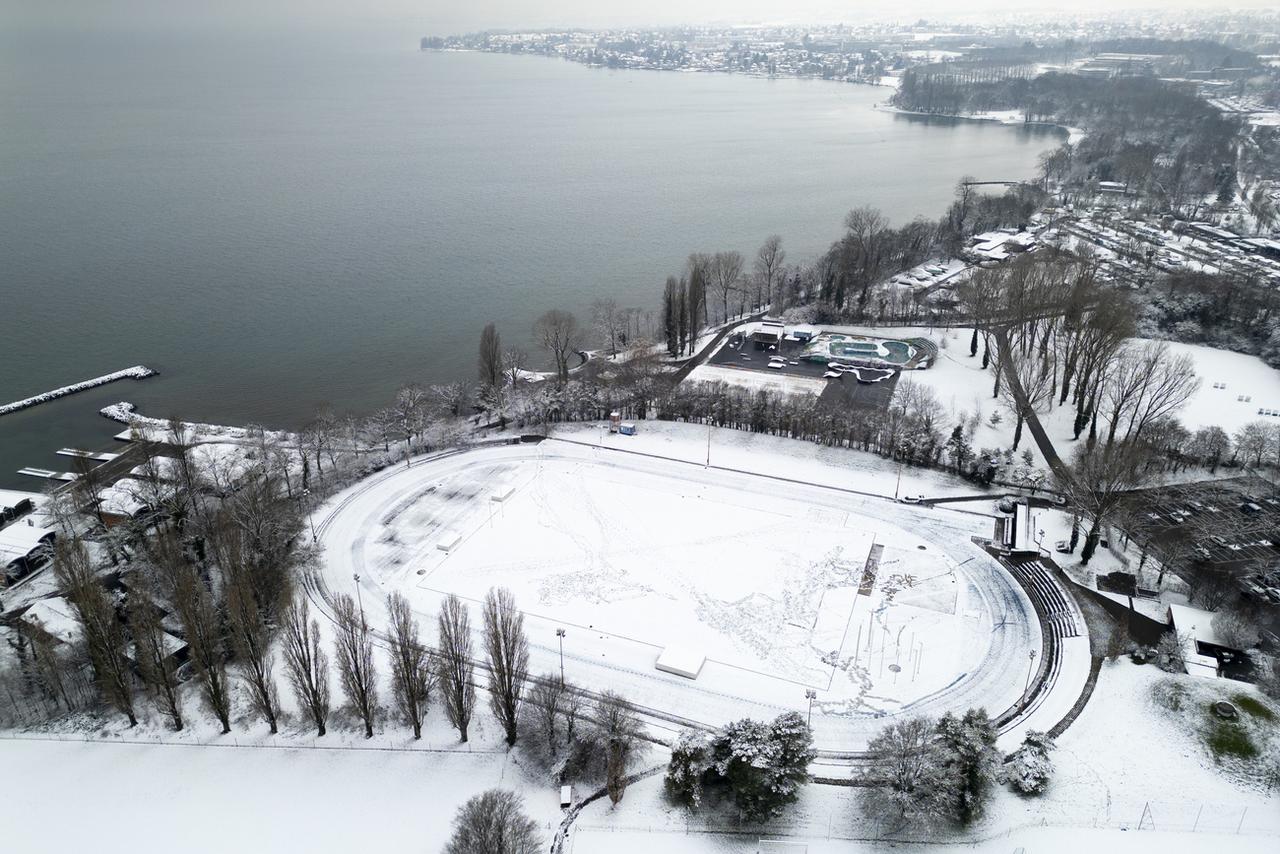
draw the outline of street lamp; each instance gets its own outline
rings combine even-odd
[[[816,690],[810,689],[806,689],[805,696],[808,701],[808,726],[811,728],[813,704],[817,696]]]
[[[1024,688],[1023,704],[1025,705],[1027,699],[1027,695],[1029,691],[1029,683],[1032,671],[1037,654],[1037,651],[1033,649],[1029,651],[1029,663],[1026,681]]]
[[[561,685],[563,688],[565,680],[564,673],[563,650],[563,640],[566,634],[565,628],[556,628],[556,634],[559,644],[560,665],[561,673]]]
[[[363,609],[361,592],[360,587],[360,574],[353,574],[353,579],[355,583],[361,618],[362,630],[363,631],[367,632],[367,625]]]

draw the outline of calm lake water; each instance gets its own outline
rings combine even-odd
[[[791,260],[812,258],[835,238],[848,208],[871,203],[897,222],[942,212],[960,175],[1012,180],[1034,174],[1036,156],[1061,138],[1054,131],[905,118],[872,109],[890,90],[806,80],[766,80],[726,75],[609,71],[536,57],[419,52],[412,33],[400,44],[152,37],[0,40],[0,403],[143,362],[162,374],[142,383],[125,382],[0,419],[0,485],[39,488],[39,482],[12,474],[20,466],[67,467],[52,452],[64,445],[104,447],[118,428],[95,413],[104,404],[127,398],[151,415],[296,427],[324,401],[341,410],[367,411],[386,402],[399,384],[473,377],[477,337],[484,322],[495,321],[506,342],[527,345],[532,320],[549,306],[572,309],[585,321],[590,300],[611,295],[621,304],[655,308],[661,284],[691,250],[738,249],[749,257],[767,234],[780,233]]]

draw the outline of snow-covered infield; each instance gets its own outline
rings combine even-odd
[[[316,512],[330,590],[347,590],[358,573],[369,621],[377,625],[385,593],[400,589],[430,624],[447,593],[477,605],[491,586],[508,586],[526,614],[534,671],[557,672],[560,665],[556,629],[564,628],[564,668],[569,679],[592,690],[609,688],[670,719],[716,725],[745,714],[760,718],[807,707],[806,690],[817,691],[813,724],[820,749],[859,750],[890,715],[984,706],[994,715],[1019,701],[1026,671],[1006,664],[1039,647],[1040,629],[1029,601],[1015,582],[969,539],[990,534],[989,517],[913,507],[826,488],[553,440],[539,445],[495,446],[397,468],[349,490]],[[658,670],[658,658],[670,646],[706,659],[694,678]],[[665,443],[705,444],[704,428],[666,424]],[[510,487],[505,501],[490,499]]]

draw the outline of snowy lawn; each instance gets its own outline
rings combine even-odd
[[[440,851],[449,837],[453,813],[468,798],[490,787],[514,788],[525,795],[526,812],[539,823],[547,840],[560,819],[557,791],[553,786],[530,784],[506,757],[460,753],[419,754],[362,750],[285,749],[0,740],[0,760],[7,786],[4,850],[32,854],[91,851],[101,854],[160,854],[164,852],[302,852],[342,854],[359,851]]]

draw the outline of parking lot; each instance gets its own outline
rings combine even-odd
[[[1242,577],[1268,570],[1280,561],[1280,497],[1273,486],[1257,478],[1243,477],[1227,480],[1160,487],[1134,493],[1125,507],[1130,535],[1137,542],[1150,542],[1152,551],[1166,563],[1207,566]]]
[[[714,366],[761,372],[771,375],[789,375],[821,380],[829,370],[825,363],[810,362],[799,359],[808,343],[785,339],[774,349],[757,349],[749,337],[734,335],[706,363]],[[851,410],[885,411],[892,398],[900,373],[896,371],[877,382],[859,382],[856,375],[844,372],[839,378],[829,379],[819,399],[821,403]],[[885,373],[865,368],[862,373],[866,376]],[[773,362],[779,367],[770,367],[770,360],[776,357],[783,359],[785,363]]]

